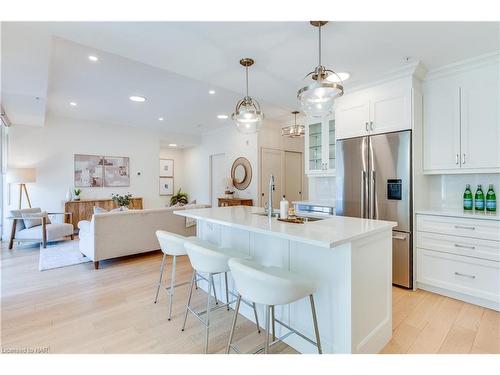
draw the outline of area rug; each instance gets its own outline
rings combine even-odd
[[[66,241],[60,241],[47,244],[47,247],[40,246],[39,270],[42,271],[64,267],[90,262],[91,260],[80,253],[79,248],[79,240],[68,240]]]

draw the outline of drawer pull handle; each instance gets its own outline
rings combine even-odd
[[[475,230],[475,227],[471,226],[455,225],[455,228],[458,229],[464,229]]]
[[[406,237],[402,236],[393,235],[392,238],[396,240],[406,240]]]
[[[475,246],[470,246],[458,244],[454,244],[455,247],[459,248],[463,248],[468,249],[475,250]]]
[[[458,276],[465,277],[473,279],[475,279],[475,275],[470,275],[457,272],[454,272],[454,274]]]

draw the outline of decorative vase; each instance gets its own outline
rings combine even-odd
[[[70,189],[69,188],[66,194],[66,201],[68,202],[72,200],[72,193]]]
[[[78,195],[76,195],[74,199],[76,201],[80,201],[80,196]]]

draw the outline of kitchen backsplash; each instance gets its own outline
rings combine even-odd
[[[309,200],[330,199],[335,199],[336,190],[335,181],[335,177],[308,177],[309,186],[308,184],[309,190]]]
[[[500,187],[500,174],[468,174],[466,175],[443,175],[427,176],[428,180],[428,208],[438,207],[455,209],[463,207],[463,195],[466,184],[470,184],[473,195],[474,195],[478,184],[481,184],[485,193],[486,193],[489,184],[493,184],[498,198],[498,194]]]

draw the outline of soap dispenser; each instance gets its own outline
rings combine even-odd
[[[284,219],[288,218],[289,204],[288,199],[287,201],[284,195],[283,196],[280,202],[280,218]]]

